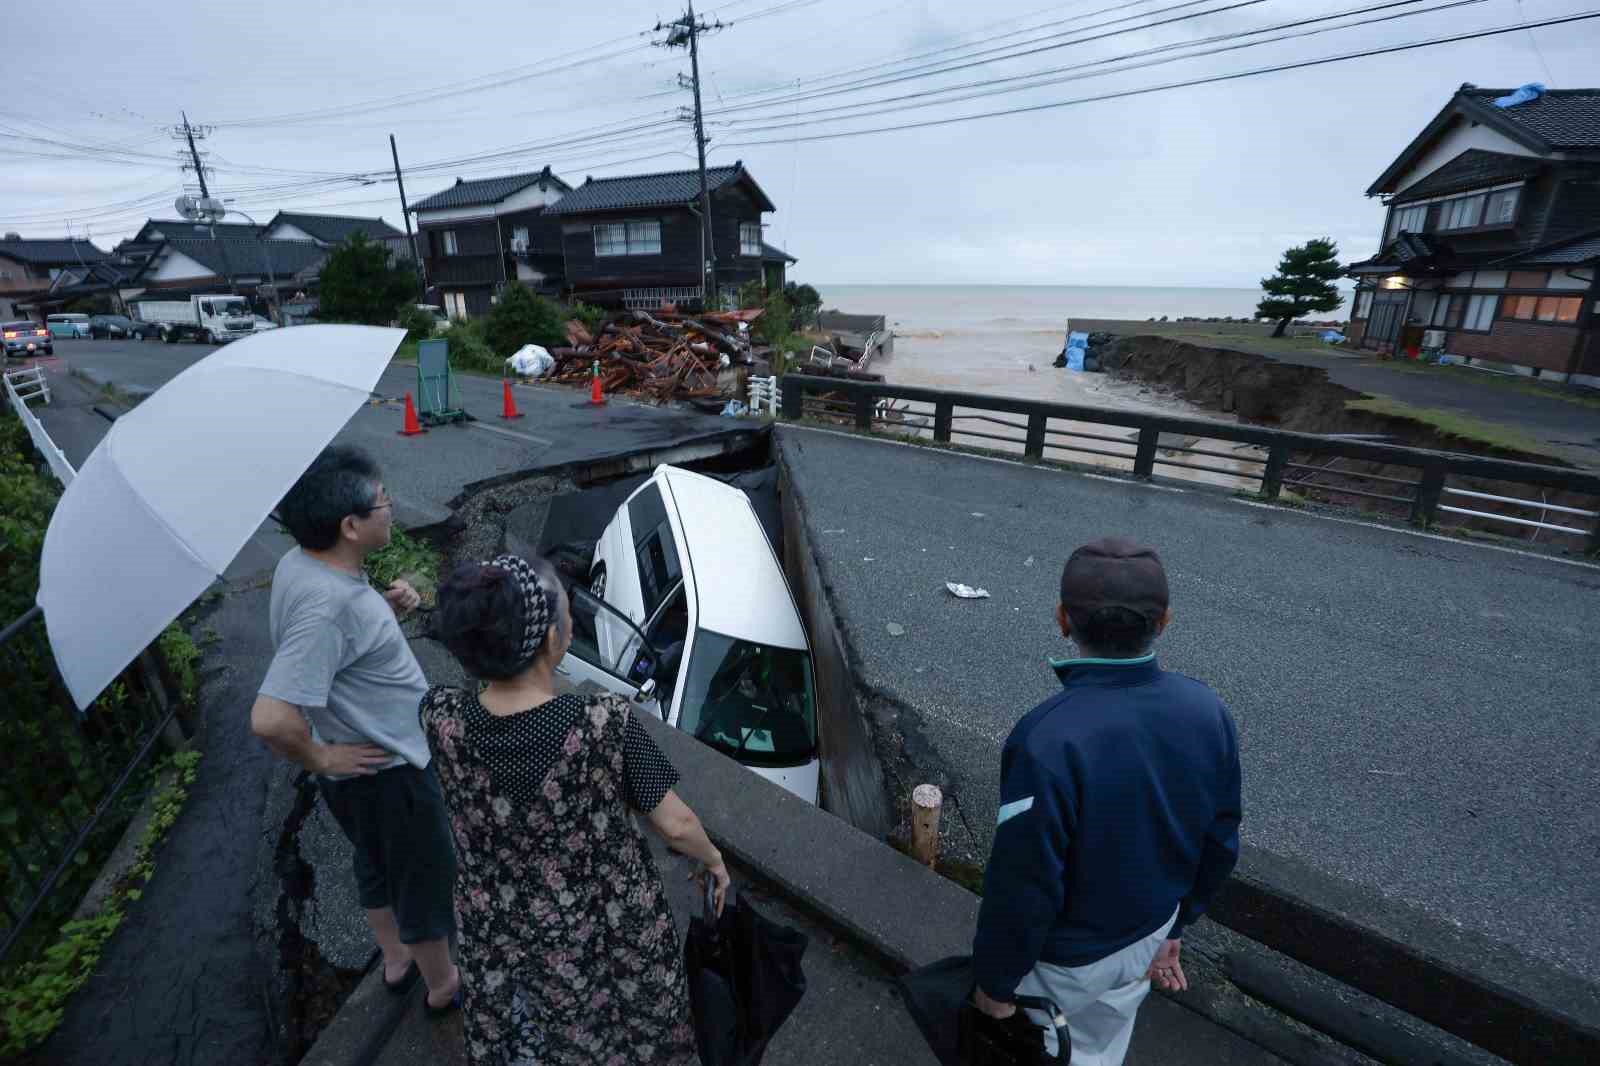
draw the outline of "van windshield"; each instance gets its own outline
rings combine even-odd
[[[810,655],[805,651],[762,645],[702,629],[695,633],[684,687],[679,727],[744,763],[775,766],[794,765],[809,761],[816,753],[816,723]]]

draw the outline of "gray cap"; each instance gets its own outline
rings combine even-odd
[[[1124,538],[1110,537],[1091,542],[1075,550],[1065,565],[1061,581],[1061,602],[1070,610],[1090,611],[1103,607],[1124,607],[1153,621],[1164,615],[1169,603],[1169,589],[1163,565],[1155,550]]]

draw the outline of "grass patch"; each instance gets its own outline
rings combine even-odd
[[[380,590],[387,589],[392,582],[406,574],[416,574],[431,582],[437,581],[440,558],[439,552],[429,543],[411,536],[397,528],[392,531],[391,541],[387,546],[367,558],[366,569],[371,583]]]
[[[1222,326],[1215,330],[1197,331],[1163,330],[1160,323],[1150,324],[1148,334],[1193,344],[1197,346],[1248,351],[1262,351],[1285,355],[1322,354],[1339,354],[1342,349],[1312,337],[1291,337],[1275,338],[1241,329],[1235,333]],[[1141,328],[1140,334],[1147,333]]]
[[[390,365],[414,366],[418,359],[419,341],[405,340],[397,349],[390,361]]]
[[[97,915],[61,925],[57,939],[38,960],[23,964],[9,974],[0,989],[0,1054],[10,1058],[38,1046],[56,1029],[64,1015],[67,1000],[90,978],[107,943],[123,921],[127,906],[141,898],[143,886],[154,875],[154,851],[176,821],[194,780],[200,756],[196,751],[174,754],[164,767],[170,780],[152,800],[153,816],[137,846],[133,863],[114,886]]]
[[[1435,408],[1419,407],[1386,397],[1367,397],[1346,401],[1346,410],[1406,419],[1432,427],[1443,436],[1505,450],[1551,456],[1556,454],[1537,440],[1509,427],[1485,421],[1458,412]]]

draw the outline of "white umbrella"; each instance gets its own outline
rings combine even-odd
[[[42,554],[38,598],[60,673],[79,709],[87,708],[105,687],[227,568],[231,561],[306,468],[364,402],[404,336],[404,330],[346,325],[313,325],[273,331],[234,342],[188,368],[115,423],[63,494],[50,521]]]

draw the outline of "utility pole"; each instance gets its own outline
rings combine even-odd
[[[705,137],[698,61],[698,38],[703,34],[717,31],[723,28],[722,22],[708,23],[696,17],[690,0],[685,15],[669,23],[657,24],[656,30],[668,29],[668,37],[661,44],[667,47],[688,47],[691,59],[693,102],[693,124],[698,156],[702,235],[704,254],[702,263],[704,302],[707,310],[715,310],[717,302],[716,257],[709,191],[706,172],[706,145],[709,140]]]
[[[391,133],[390,139],[395,175],[402,207],[405,228],[417,277],[418,285],[419,303],[426,303],[426,282],[421,258],[418,253],[417,244],[413,233],[401,170],[399,163],[395,136]]]
[[[182,166],[184,170],[193,169],[197,176],[201,194],[201,207],[208,211],[213,208],[221,210],[221,203],[212,204],[206,179],[205,169],[196,146],[196,134],[203,140],[207,134],[205,128],[193,126],[187,118],[186,111],[182,111],[183,125],[171,130],[172,134],[186,143],[190,162]],[[213,221],[208,212],[208,232],[222,259],[224,274],[228,281],[230,293],[237,295],[237,288],[228,258],[225,242],[217,240]]]

